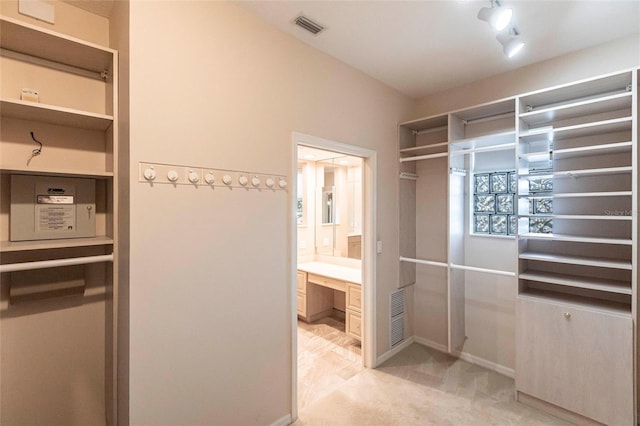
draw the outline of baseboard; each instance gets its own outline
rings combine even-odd
[[[426,346],[444,353],[448,353],[448,349],[446,345],[443,345],[434,341],[420,337],[416,336],[414,336],[414,340],[415,342],[420,344]]]
[[[523,404],[534,408],[574,424],[584,426],[603,426],[602,424],[594,420],[572,412],[529,395],[518,391],[516,391],[516,397],[517,401]]]
[[[402,343],[381,355],[376,358],[375,369],[377,367],[391,358],[407,347],[411,345],[414,341],[414,337],[410,337],[405,339]]]
[[[270,426],[287,426],[293,423],[292,417],[291,414],[288,414],[272,423]]]
[[[511,378],[515,378],[515,373],[514,369],[506,367],[502,365],[496,363],[476,356],[465,352],[455,352],[451,354],[458,357],[461,359],[471,363],[494,371]]]

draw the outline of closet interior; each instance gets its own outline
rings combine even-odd
[[[400,285],[414,285],[414,325],[416,340],[515,377],[517,396],[522,402],[563,409],[571,419],[587,418],[609,424],[632,424],[636,415],[635,393],[637,344],[634,336],[637,318],[637,176],[637,70],[631,70],[533,92],[470,108],[401,124],[399,134],[400,188]]]

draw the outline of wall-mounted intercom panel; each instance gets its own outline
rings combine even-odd
[[[10,241],[40,240],[66,238],[94,237],[96,233],[96,216],[95,193],[96,184],[94,179],[23,175],[11,175],[11,184]]]

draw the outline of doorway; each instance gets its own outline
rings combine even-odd
[[[375,260],[375,233],[375,175],[376,155],[374,151],[298,133],[293,133],[293,164],[292,207],[292,282],[298,283],[292,287],[292,417],[297,419],[297,411],[338,387],[343,381],[363,368],[374,366],[375,332],[374,328]]]

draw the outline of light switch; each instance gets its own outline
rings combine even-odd
[[[376,242],[376,250],[378,254],[382,253],[383,249],[383,245],[381,240],[380,240]]]

